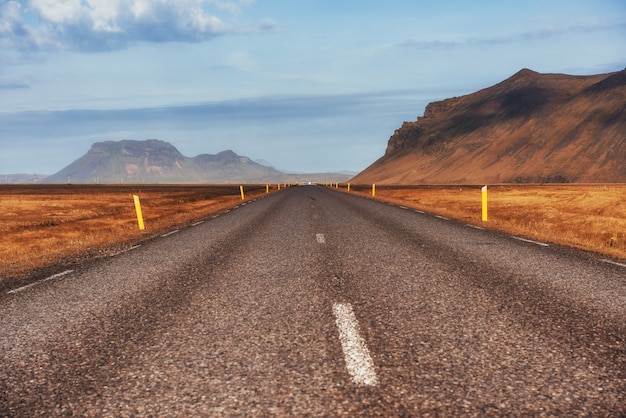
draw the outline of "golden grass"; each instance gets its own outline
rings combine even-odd
[[[242,203],[238,186],[0,186],[0,279],[7,279],[82,254],[91,256],[106,255],[179,225],[192,222]],[[481,223],[481,192],[478,186],[381,186],[376,188],[376,198],[532,239],[566,245],[616,257],[626,259],[626,185],[504,185],[489,187],[489,221]],[[146,231],[139,231],[132,198],[133,193],[140,196]],[[246,200],[265,194],[265,186],[246,186]],[[351,192],[371,197],[371,185],[353,186]]]
[[[376,188],[376,198],[433,213],[536,240],[560,244],[626,259],[626,185],[617,184],[599,185],[504,185],[488,187],[488,222],[481,222],[481,186],[381,186]],[[371,185],[351,186],[354,193],[371,196]]]
[[[162,232],[174,226],[188,223],[237,205],[242,202],[238,185],[228,186],[49,186],[0,186],[0,278],[10,278],[80,254],[105,255]],[[140,198],[146,230],[139,231],[132,195],[137,194]],[[265,186],[245,186],[246,200],[265,194]]]

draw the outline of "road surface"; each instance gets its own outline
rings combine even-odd
[[[411,210],[315,186],[291,188],[141,244],[115,256],[65,268],[22,287],[8,288],[0,296],[0,416],[299,416],[622,416],[626,414],[626,265],[592,254],[520,239]]]

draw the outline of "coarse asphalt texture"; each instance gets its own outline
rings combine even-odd
[[[154,238],[115,256],[81,264],[23,288],[12,289],[0,295],[0,416],[579,416],[626,416],[626,266],[610,263],[595,254],[518,240],[506,235],[317,186],[293,187],[163,237]]]

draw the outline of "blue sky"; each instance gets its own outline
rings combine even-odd
[[[525,67],[542,73],[595,74],[617,71],[626,68],[626,3],[622,0],[427,1],[413,0],[231,0],[0,0],[0,173],[54,173],[86,153],[94,141],[155,138],[170,142],[187,156],[226,150],[269,162],[279,169],[303,172],[348,170],[358,172],[383,155],[389,135],[405,121],[417,119],[428,102],[466,94],[502,81]]]

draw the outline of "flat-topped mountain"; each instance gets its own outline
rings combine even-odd
[[[229,150],[215,155],[203,154],[191,158],[183,155],[171,144],[158,140],[147,140],[143,141],[126,140],[118,142],[110,141],[95,143],[86,154],[55,174],[46,178],[45,183],[146,183],[235,183],[239,182],[250,183],[271,181],[285,175],[276,169],[259,164],[244,156],[240,156]]]
[[[588,76],[575,76],[559,74],[542,74],[524,69],[503,82],[472,94],[431,103],[426,108],[423,116],[412,122],[406,122],[390,137],[385,155],[354,178],[352,182],[391,184],[466,184],[532,182],[626,182],[626,70],[614,73]]]

